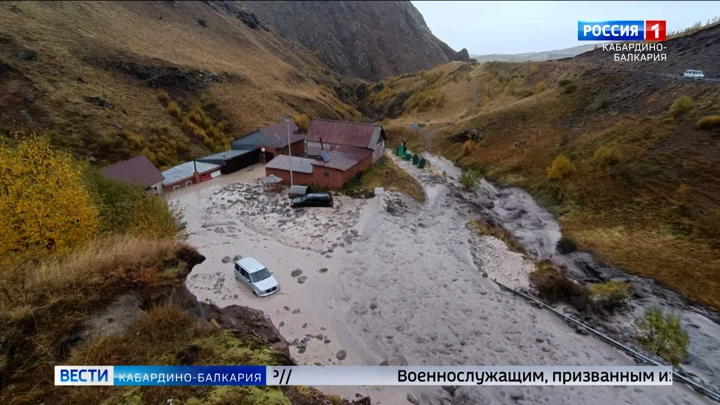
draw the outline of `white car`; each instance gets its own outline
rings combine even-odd
[[[268,296],[275,293],[279,290],[279,284],[270,271],[256,259],[248,257],[235,262],[235,268],[234,273],[237,280],[248,286],[255,295],[261,297]]]
[[[698,79],[704,78],[704,74],[703,71],[689,69],[684,72],[683,76],[687,78],[700,78]]]

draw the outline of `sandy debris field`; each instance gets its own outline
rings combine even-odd
[[[381,199],[358,200],[337,195],[335,207],[291,209],[285,193],[265,193],[257,180],[263,173],[261,166],[189,188],[170,195],[171,202],[184,212],[190,241],[208,260],[194,268],[187,281],[188,288],[201,300],[221,306],[240,305],[260,309],[273,320],[290,344],[291,355],[303,365],[440,365],[635,365],[630,357],[593,337],[577,333],[548,311],[536,307],[499,288],[490,277],[517,288],[525,287],[533,264],[495,238],[477,235],[465,226],[476,208],[460,200],[444,180],[401,161],[397,163],[422,183],[428,198],[423,206],[404,195],[390,193]],[[374,404],[406,404],[411,396],[422,404],[681,404],[712,403],[677,383],[671,387],[462,387],[456,389],[436,387],[317,387],[324,391],[354,398],[357,393],[371,396]],[[250,255],[266,265],[280,282],[279,293],[259,299],[233,277],[232,258]]]

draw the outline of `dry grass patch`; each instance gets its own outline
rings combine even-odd
[[[392,159],[384,156],[377,162],[364,171],[361,176],[360,181],[351,181],[343,187],[343,192],[350,193],[357,192],[363,190],[368,193],[372,191],[376,187],[382,187],[386,190],[404,193],[410,196],[420,203],[425,202],[425,194],[423,188],[413,177],[403,170],[396,166]]]
[[[44,262],[27,264],[11,276],[4,274],[0,277],[0,335],[4,337],[0,343],[0,348],[5,355],[4,376],[5,388],[0,395],[0,402],[9,403],[11,397],[19,403],[38,403],[47,393],[47,387],[52,386],[52,366],[66,360],[75,341],[70,338],[84,328],[91,313],[109,302],[118,294],[132,290],[141,297],[160,286],[182,286],[190,265],[200,261],[199,254],[185,244],[172,241],[153,241],[123,237],[109,237],[96,240],[84,249],[77,250],[68,257],[51,259]]]

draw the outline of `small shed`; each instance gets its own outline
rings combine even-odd
[[[221,166],[219,165],[196,161],[189,161],[173,167],[162,172],[165,179],[162,184],[165,191],[177,190],[184,187],[214,178],[220,175]]]

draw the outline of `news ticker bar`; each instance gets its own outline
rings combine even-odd
[[[282,385],[327,386],[385,386],[498,385],[634,385],[661,386],[672,385],[673,376],[671,367],[649,366],[451,366],[410,366],[402,367],[380,366],[157,366],[55,366],[55,385],[78,386],[274,386]]]

